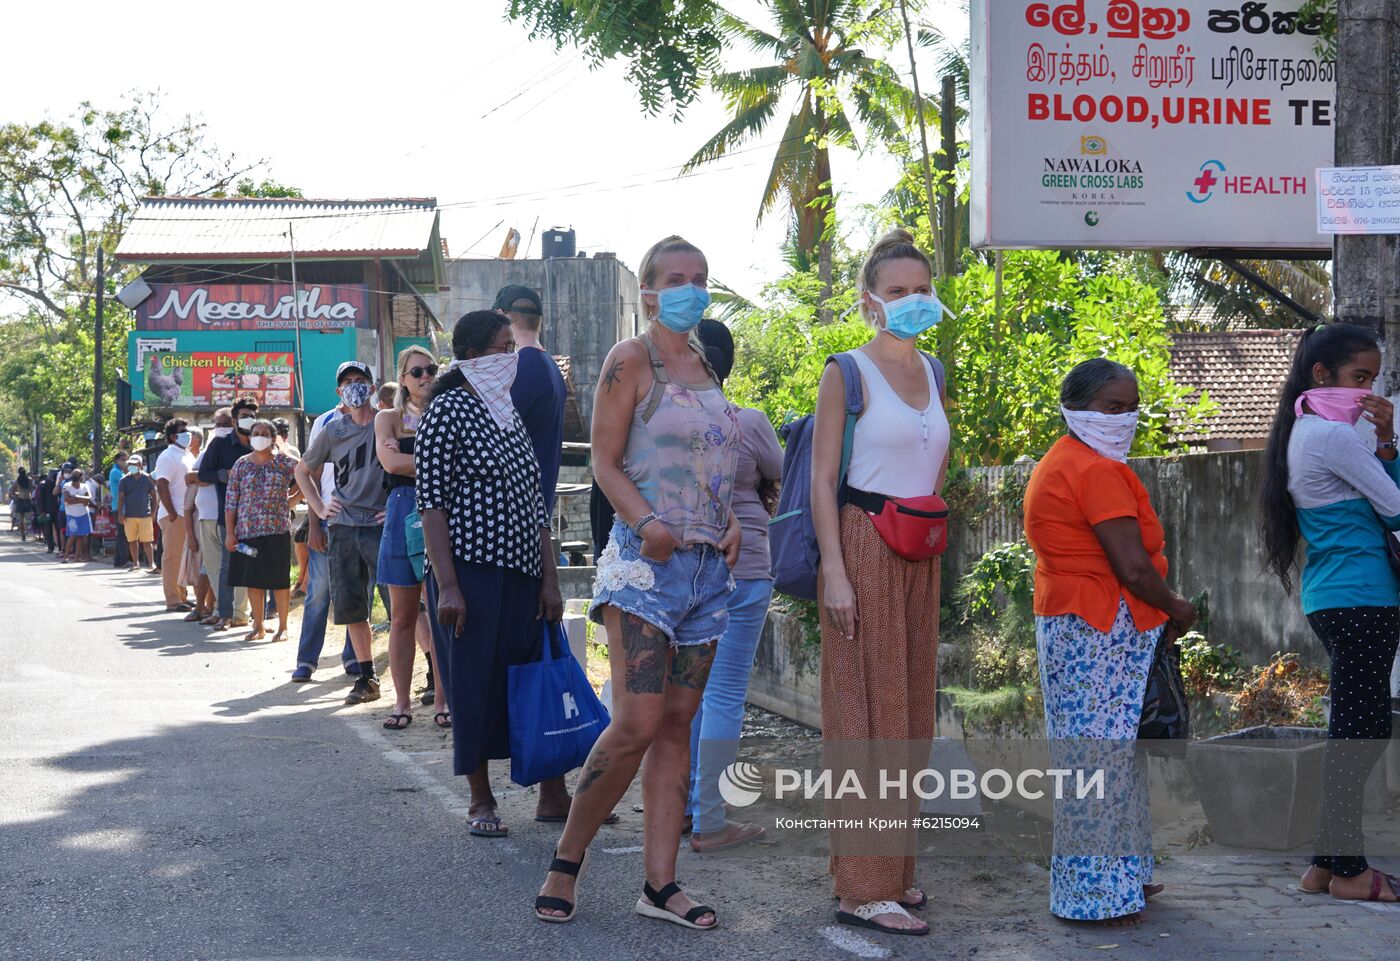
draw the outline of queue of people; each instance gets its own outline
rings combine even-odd
[[[393,706],[382,726],[401,731],[414,721],[410,682],[418,650],[427,658],[435,725],[452,732],[453,773],[469,781],[468,834],[490,840],[510,835],[490,785],[489,763],[510,757],[509,668],[541,658],[546,625],[564,616],[550,522],[562,450],[565,381],[540,341],[544,303],[530,287],[507,286],[490,309],[466,313],[453,327],[450,363],[417,346],[398,356],[394,381],[377,389],[367,365],[349,360],[335,374],[339,406],[318,418],[303,456],[249,398],[218,411],[209,444],[178,417],[164,425],[167,446],[150,473],[134,454],[112,484],[130,563],[152,562],[153,519],[161,534],[166,608],[219,629],[252,624],[247,640],[263,639],[266,593],[285,641],[294,551],[306,600],[292,683],[307,683],[319,667],[328,622],[344,628],[351,705],[381,697],[368,624],[376,590],[386,590]],[[563,826],[533,909],[539,921],[565,924],[576,917],[589,847],[640,773],[645,823],[637,914],[703,932],[719,925],[720,910],[690,898],[677,880],[677,850],[686,834],[695,853],[723,851],[763,838],[764,828],[727,819],[718,776],[736,758],[750,673],[773,589],[767,532],[781,482],[783,452],[765,415],[734,406],[723,392],[736,350],[727,328],[707,319],[709,264],[699,248],[673,235],[649,249],[638,269],[645,330],[610,349],[596,390],[592,427],[596,576],[589,616],[606,628],[613,683],[611,718],[583,765],[571,797],[561,776],[540,784],[535,820]],[[822,738],[832,752],[891,742],[927,759],[934,732],[941,582],[934,523],[952,452],[944,365],[916,345],[942,318],[929,257],[900,229],[876,241],[858,277],[860,311],[875,336],[825,365],[812,426],[810,511],[820,562]],[[1390,735],[1388,679],[1400,636],[1400,582],[1387,554],[1387,531],[1400,530],[1400,468],[1391,403],[1370,391],[1380,369],[1379,343],[1369,330],[1333,323],[1302,337],[1267,449],[1261,525],[1269,567],[1290,590],[1303,544],[1301,606],[1333,662],[1321,832],[1299,890],[1351,900],[1400,901],[1400,882],[1366,862],[1361,826],[1362,785]],[[1064,433],[1034,468],[1024,500],[1026,536],[1036,556],[1034,614],[1047,738],[1064,759],[1095,745],[1135,743],[1150,668],[1158,651],[1192,628],[1197,611],[1170,583],[1163,526],[1128,460],[1142,402],[1133,370],[1104,358],[1077,364],[1059,389]],[[1066,921],[1131,926],[1156,894],[1147,793],[1140,758],[1094,754],[1113,768],[1098,808],[1056,802],[1049,910]],[[934,926],[912,914],[931,905],[912,855],[863,850],[836,830],[829,864],[840,923],[887,934],[927,936]],[[67,559],[85,555],[96,492],[79,468],[70,465],[26,488],[34,521],[62,506],[68,524],[45,529]],[[1351,427],[1363,418],[1376,428],[1373,448]],[[291,510],[304,498],[308,518],[294,531]],[[1108,816],[1117,849],[1098,842]]]

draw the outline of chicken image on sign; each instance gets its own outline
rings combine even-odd
[[[238,397],[253,397],[261,406],[289,408],[295,406],[294,359],[293,353],[205,352],[150,352],[143,356],[145,402],[152,407],[181,408],[225,407]]]
[[[1331,239],[1317,231],[1315,169],[1334,163],[1335,62],[1317,53],[1321,19],[1298,16],[1299,0],[1160,0],[975,0],[972,4],[972,146],[971,221],[973,246],[1000,248],[1193,248],[1330,250]]]

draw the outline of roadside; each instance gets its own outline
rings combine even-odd
[[[639,794],[635,788],[618,807],[623,821],[601,833],[583,886],[579,921],[564,927],[537,924],[528,912],[559,827],[533,822],[534,790],[509,783],[507,763],[492,766],[509,838],[492,842],[465,836],[466,784],[449,775],[450,735],[433,728],[424,708],[409,730],[382,730],[393,696],[352,708],[341,703],[349,685],[328,642],[325,665],[311,685],[289,685],[295,644],[243,643],[235,632],[215,636],[163,613],[155,580],[99,567],[62,567],[9,537],[0,538],[6,648],[14,658],[0,688],[7,724],[0,735],[0,841],[8,866],[0,875],[0,940],[15,957],[40,959],[267,958],[726,958],[1071,958],[1093,949],[1122,956],[1197,961],[1202,957],[1391,957],[1400,908],[1337,904],[1293,891],[1302,860],[1180,855],[1162,863],[1158,879],[1168,885],[1139,929],[1084,929],[1049,918],[1045,869],[1014,857],[927,858],[921,866],[933,938],[868,937],[834,925],[822,845],[797,855],[770,843],[706,858],[682,851],[680,875],[688,890],[720,908],[723,929],[704,935],[642,921],[629,912],[641,879]],[[798,743],[800,732],[753,713],[749,725],[761,744]],[[376,661],[383,664],[384,638],[376,637]]]

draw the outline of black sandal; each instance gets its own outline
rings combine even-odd
[[[443,712],[437,712],[434,716],[434,722],[437,727],[443,729],[451,729],[452,725],[450,713],[445,711]]]
[[[662,920],[695,930],[711,930],[718,926],[717,913],[710,906],[700,905],[693,908],[683,916],[676,914],[665,907],[668,901],[682,890],[674,880],[659,891],[652,888],[649,882],[644,882],[643,897],[638,899],[635,909],[636,913],[645,917]],[[715,915],[715,923],[705,926],[700,925],[695,921],[706,914]]]
[[[539,920],[550,923],[566,923],[572,920],[576,913],[577,891],[577,880],[587,857],[586,853],[580,862],[572,862],[560,858],[555,855],[547,872],[569,875],[576,879],[575,890],[575,903],[565,899],[551,896],[537,896],[535,900],[535,915]],[[560,910],[568,913],[561,917],[541,913],[545,910]]]

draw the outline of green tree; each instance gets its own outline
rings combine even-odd
[[[300,192],[262,176],[262,163],[243,163],[213,146],[205,126],[189,117],[171,118],[161,111],[158,95],[134,93],[110,110],[84,102],[68,120],[0,124],[0,409],[0,436],[27,442],[36,423],[44,436],[45,458],[70,455],[84,459],[90,450],[97,250],[107,253],[103,422],[113,423],[116,375],[124,366],[131,316],[112,296],[131,272],[114,263],[110,256],[143,195],[225,196],[231,193],[259,196],[297,196]],[[108,451],[115,447],[115,437],[108,430]]]
[[[716,67],[723,42],[720,4],[712,0],[510,0],[507,17],[527,24],[533,36],[548,37],[559,47],[577,45],[595,64],[618,58],[628,61],[627,76],[637,86],[644,110],[655,115],[670,101],[677,116],[694,100],[708,73]]]
[[[1140,427],[1132,451],[1137,456],[1162,455],[1173,448],[1172,427],[1197,424],[1216,409],[1207,396],[1191,403],[1188,389],[1171,381],[1168,328],[1158,290],[1150,282],[1112,270],[1095,271],[1050,251],[1008,253],[1004,259],[1001,294],[998,298],[995,268],[982,262],[973,262],[941,292],[956,315],[938,327],[932,342],[950,367],[955,392],[951,415],[955,459],[964,464],[1007,464],[1023,454],[1038,458],[1063,431],[1057,395],[1062,378],[1075,363],[1094,357],[1107,357],[1133,368],[1139,379],[1142,402]]]
[[[0,312],[33,309],[51,341],[71,306],[88,313],[95,290],[96,252],[100,245],[110,255],[141,197],[151,195],[222,196],[263,163],[242,164],[231,155],[221,155],[210,142],[205,125],[187,116],[172,123],[161,111],[158,94],[132,93],[115,109],[100,109],[85,101],[69,120],[0,124],[0,295]]]
[[[832,297],[834,193],[830,150],[835,145],[867,150],[872,144],[907,144],[916,114],[916,99],[891,65],[864,52],[861,44],[888,46],[900,37],[900,19],[892,6],[861,0],[766,0],[775,27],[771,32],[725,14],[724,23],[730,36],[776,62],[713,74],[708,85],[722,96],[732,118],[687,162],[686,171],[724,157],[766,132],[784,104],[795,96],[796,108],[788,117],[758,206],[760,222],[781,203],[789,209],[794,226],[793,248],[805,258],[815,257],[825,299]],[[925,115],[936,126],[937,113],[926,100]],[[864,138],[858,137],[853,117],[865,130]]]
[[[1104,355],[1131,367],[1139,376],[1143,416],[1133,452],[1140,456],[1161,454],[1173,449],[1172,429],[1197,424],[1215,410],[1209,397],[1190,402],[1187,389],[1170,380],[1170,347],[1159,292],[1151,282],[1097,261],[1084,263],[1048,251],[1008,253],[1005,258],[999,311],[994,267],[970,257],[964,273],[942,285],[941,296],[954,312],[919,345],[944,360],[949,372],[952,456],[955,466],[1004,465],[1023,455],[1039,457],[1063,432],[1057,395],[1062,378],[1076,362]],[[818,318],[823,303],[840,314],[856,303],[853,260],[843,260],[838,295],[824,303],[821,279],[809,270],[792,273],[765,291],[763,306],[740,312],[730,323],[736,339],[736,367],[725,388],[736,403],[762,409],[775,425],[813,410],[826,356],[864,344],[874,333],[859,320],[823,325]]]

